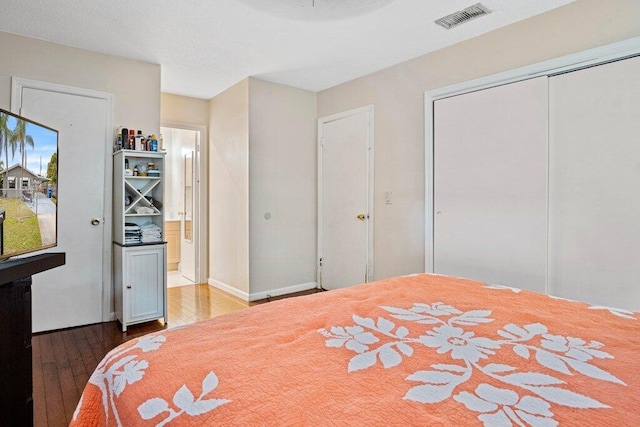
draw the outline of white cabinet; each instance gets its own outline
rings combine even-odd
[[[166,280],[167,262],[163,207],[164,193],[164,173],[165,153],[129,150],[122,150],[114,153],[113,184],[113,260],[115,307],[117,319],[121,322],[123,332],[130,325],[162,318],[166,322]]]
[[[140,323],[161,318],[166,322],[166,244],[124,246],[114,243],[113,247],[114,253],[114,274],[116,313],[117,319],[121,322],[123,332],[127,330],[128,325]]]

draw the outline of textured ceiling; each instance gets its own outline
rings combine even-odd
[[[85,0],[1,0],[0,30],[99,52],[162,64],[162,91],[209,99],[248,75],[313,91],[319,91],[566,4],[576,0],[482,0],[493,13],[450,30],[439,27],[432,21],[475,4],[475,0]]]

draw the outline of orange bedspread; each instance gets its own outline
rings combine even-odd
[[[493,287],[472,281],[431,275],[419,275],[391,279],[346,289],[273,302],[182,328],[162,331],[123,344],[104,357],[84,391],[72,425],[311,425],[422,425],[551,426],[555,425],[640,426],[640,314],[558,299],[517,289]]]

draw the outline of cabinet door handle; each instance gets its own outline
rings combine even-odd
[[[127,285],[126,287],[127,289],[131,289],[132,287],[132,285]]]

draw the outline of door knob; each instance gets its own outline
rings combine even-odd
[[[357,217],[359,220],[364,221],[366,217],[366,215],[364,214],[361,214],[357,215]]]
[[[91,224],[95,226],[99,225],[100,223],[100,219],[96,218],[94,218],[91,220]]]

